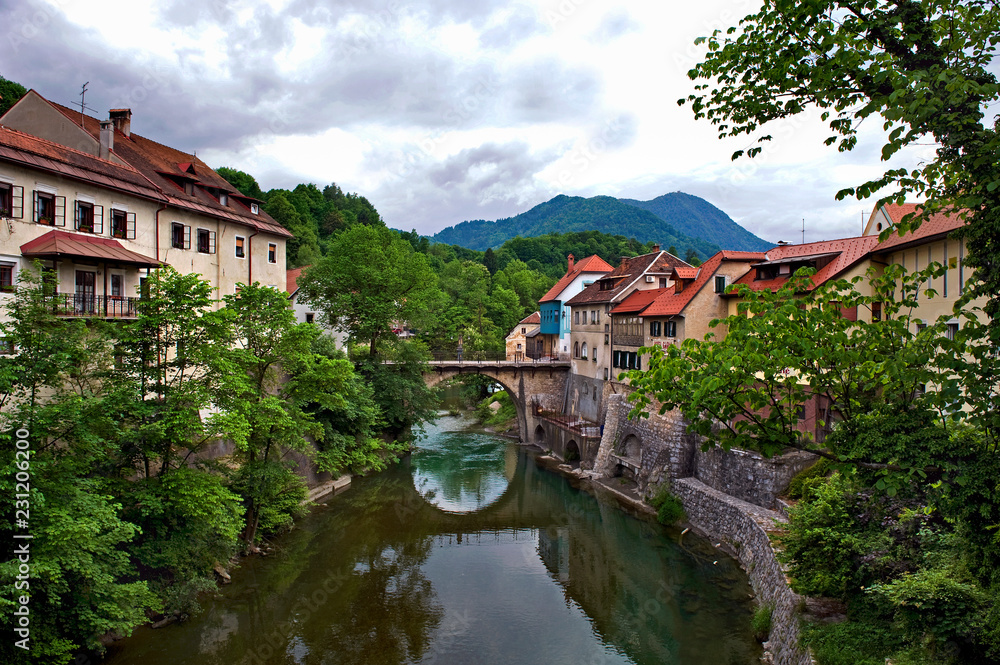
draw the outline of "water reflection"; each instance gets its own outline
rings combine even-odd
[[[743,572],[705,543],[686,538],[681,548],[661,526],[634,518],[571,487],[567,480],[540,469],[531,457],[502,440],[477,434],[453,434],[444,422],[407,464],[370,478],[360,479],[281,540],[279,555],[249,560],[233,574],[233,582],[205,604],[207,611],[183,624],[155,631],[144,629],[113,647],[108,662],[115,664],[260,664],[547,663],[664,663],[742,665],[754,662],[756,648],[749,633],[748,587]],[[445,459],[444,444],[472,453],[489,482],[480,481],[462,464]],[[433,479],[438,484],[433,506],[420,493]]]

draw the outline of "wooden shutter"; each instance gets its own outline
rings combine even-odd
[[[135,239],[136,235],[136,214],[133,212],[126,212],[126,239]]]
[[[13,186],[11,195],[12,199],[12,208],[11,217],[15,219],[23,219],[23,186]]]
[[[32,214],[32,221],[37,224],[39,220],[38,209],[38,191],[33,189]]]
[[[216,254],[216,231],[209,231],[209,254]]]
[[[93,205],[93,228],[95,234],[103,234],[103,222],[104,210],[102,205]]]
[[[191,227],[188,225],[183,225],[183,249],[191,249]]]
[[[66,223],[65,217],[66,201],[65,196],[55,196],[54,210],[54,225],[56,226],[65,227]]]
[[[80,201],[74,201],[74,223],[73,227],[76,231],[80,229]]]

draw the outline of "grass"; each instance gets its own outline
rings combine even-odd
[[[666,525],[672,525],[687,518],[681,500],[675,495],[671,493],[667,484],[663,484],[658,489],[656,493],[650,501],[650,504],[657,509],[657,518],[660,523]]]
[[[772,622],[774,606],[769,603],[757,607],[751,619],[751,625],[755,638],[760,642],[765,642],[769,638],[772,626]]]

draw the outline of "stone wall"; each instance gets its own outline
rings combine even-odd
[[[600,422],[603,412],[604,405],[603,394],[605,381],[576,374],[569,374],[567,379],[566,399],[562,413],[570,415],[574,415],[595,423]]]
[[[786,490],[790,481],[795,475],[818,460],[816,455],[800,451],[794,451],[768,459],[758,453],[737,449],[726,450],[717,448],[706,451],[696,450],[694,461],[694,477],[710,487],[742,500],[767,508],[777,508],[776,498]]]
[[[788,587],[784,571],[777,560],[767,532],[773,531],[775,522],[785,522],[784,518],[778,513],[735,498],[708,486],[694,478],[682,478],[671,482],[671,489],[682,501],[690,522],[717,542],[725,542],[739,560],[749,576],[753,590],[759,604],[773,606],[772,625],[769,641],[765,645],[765,657],[776,665],[816,665],[808,651],[798,646],[799,632],[798,608],[801,598]]]

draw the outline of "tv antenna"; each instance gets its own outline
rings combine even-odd
[[[84,126],[84,120],[85,110],[89,110],[97,114],[97,110],[85,105],[85,95],[87,91],[87,86],[89,85],[89,81],[84,83],[81,90],[80,97],[81,98],[79,104],[81,111],[81,128],[85,127]]]
[[[803,217],[802,222],[802,244],[805,244],[805,221]]]

